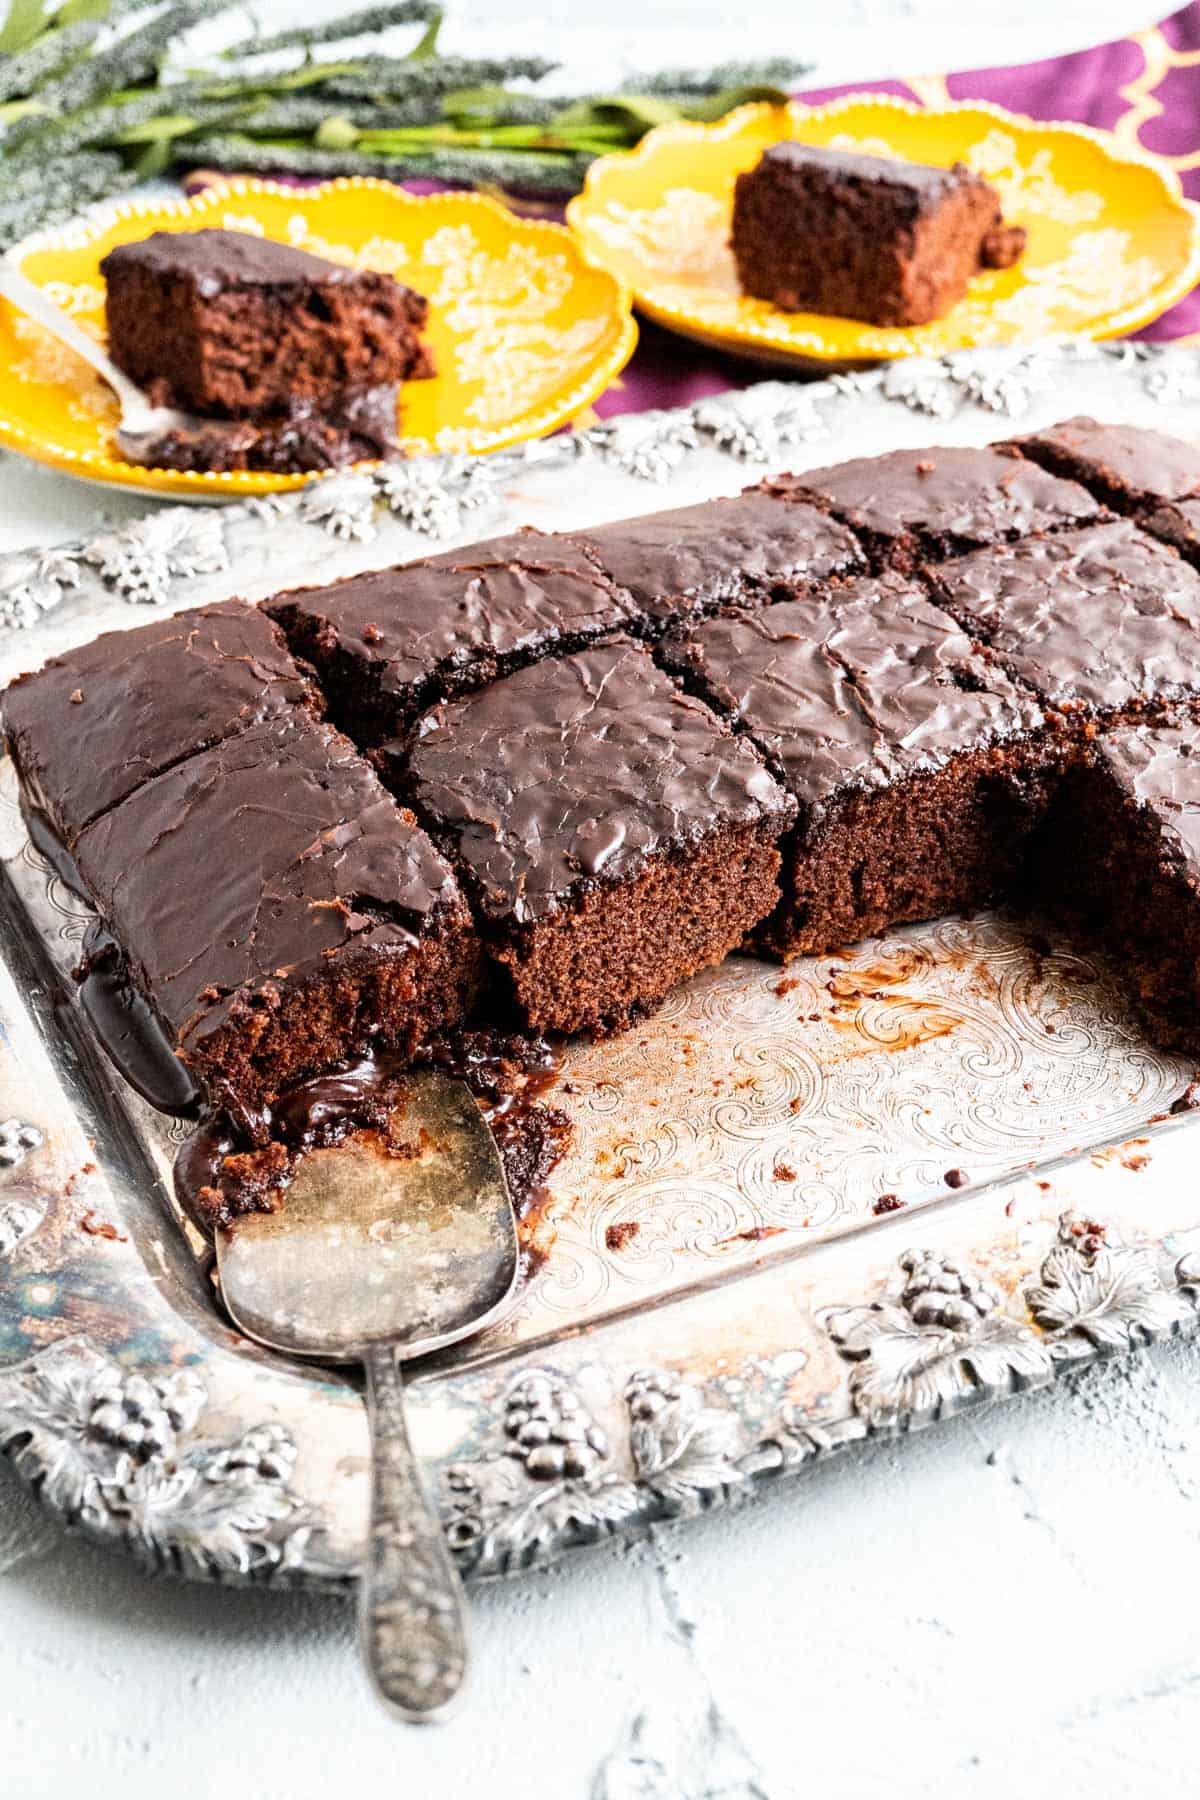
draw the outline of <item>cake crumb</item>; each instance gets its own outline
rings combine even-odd
[[[115,1242],[128,1242],[127,1237],[118,1230],[116,1226],[107,1221],[97,1220],[94,1209],[89,1209],[79,1221],[80,1229],[87,1235]]]
[[[636,1220],[618,1221],[608,1226],[605,1233],[605,1246],[611,1252],[616,1253],[624,1249],[640,1233],[640,1225]]]
[[[890,1192],[879,1195],[873,1204],[872,1213],[877,1217],[886,1215],[901,1209],[907,1204],[894,1193]]]

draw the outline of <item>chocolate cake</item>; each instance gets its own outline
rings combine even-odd
[[[1200,1050],[1200,722],[1189,719],[1167,726],[1141,726],[1118,730],[1105,737],[1065,783],[1040,840],[1037,874],[1042,893],[1055,897],[1074,919],[1098,930],[1120,959],[1157,1042],[1188,1050]]]
[[[337,720],[361,742],[372,744],[407,732],[420,713],[437,700],[460,694],[547,654],[578,649],[603,632],[628,626],[635,616],[631,601],[599,569],[583,547],[568,538],[526,530],[404,567],[353,577],[326,587],[283,593],[267,605],[297,651],[317,667]]]
[[[981,903],[1031,869],[1039,892],[1094,891],[1100,927],[1128,957],[1162,1033],[1200,1045],[1194,765],[1200,728],[1200,573],[1136,522],[1200,505],[1181,493],[1173,450],[1150,467],[1129,438],[1103,452],[1094,428],[1072,451],[1094,494],[1017,446],[900,453],[772,482],[737,498],[563,536],[524,531],[397,568],[275,598],[266,610],[228,601],[106,636],[11,684],[3,719],[38,841],[96,903],[104,930],[93,939],[93,1016],[132,987],[168,1047],[161,1060],[181,1081],[153,1087],[192,1106],[195,1090],[239,1117],[247,1195],[259,1177],[280,1187],[270,1112],[299,1081],[336,1072],[328,1093],[343,1094],[347,1064],[389,1053],[393,1072],[462,1028],[613,1032],[652,1009],[676,983],[752,938],[773,955],[820,953],[900,924]]]
[[[3,719],[8,743],[27,802],[42,812],[68,849],[86,826],[147,781],[190,756],[264,721],[280,718],[297,706],[317,706],[317,697],[307,673],[296,663],[278,628],[260,610],[241,601],[230,601],[155,619],[138,629],[109,632],[9,684],[3,698]]]
[[[1055,755],[1036,701],[973,646],[967,636],[913,584],[890,577],[852,581],[841,590],[716,619],[665,637],[661,658],[753,741],[799,806],[798,823],[784,850],[783,902],[758,933],[760,943],[781,957],[819,953],[904,923],[980,904],[1004,885],[1047,798]]]
[[[850,527],[863,545],[877,573],[890,568],[909,575],[924,562],[941,560],[979,547],[1063,529],[1106,516],[1104,508],[1078,484],[1049,473],[1003,445],[983,448],[935,448],[897,451],[765,482],[765,491],[808,499]]]
[[[407,775],[412,804],[459,866],[485,939],[519,1016],[536,1030],[613,1032],[654,1008],[677,982],[726,955],[776,903],[779,841],[793,807],[753,750],[656,667],[645,649],[625,639],[521,670],[466,698],[442,705],[421,720]]]
[[[630,594],[647,630],[654,634],[673,621],[709,612],[724,604],[758,605],[833,577],[861,572],[866,565],[850,532],[812,506],[759,488],[738,496],[609,524],[581,534],[613,581]]]
[[[1025,229],[1004,225],[997,191],[961,163],[943,168],[788,141],[770,145],[754,168],[739,175],[735,181],[731,244],[741,290],[787,311],[810,311],[858,319],[881,326],[915,326],[940,318],[965,296],[970,279],[985,268],[1007,268],[1023,254]]]
[[[1014,448],[1052,472],[1079,482],[1113,510],[1142,519],[1161,504],[1185,500],[1200,494],[1200,446],[1150,429],[1127,425],[1104,424],[1080,415],[1014,441]]]
[[[304,473],[397,455],[400,449],[398,434],[399,389],[394,383],[338,396],[319,403],[310,399],[294,399],[273,415],[235,420],[205,419],[192,428],[167,431],[144,446],[139,459],[153,467],[200,472],[251,470],[279,473]]]
[[[155,232],[146,239],[117,246],[102,260],[110,354],[117,365],[148,391],[155,402],[211,416],[233,418],[285,412],[297,401],[322,404],[342,395],[430,375],[433,363],[419,335],[427,320],[427,300],[387,274],[335,264],[288,245],[243,233],[208,229],[191,232]]]
[[[85,829],[74,844],[75,861],[98,910],[123,950],[132,982],[149,1002],[180,1057],[212,1100],[245,1116],[291,1083],[380,1044],[410,1055],[427,1036],[461,1022],[477,986],[478,940],[452,872],[410,813],[398,807],[348,740],[301,709],[228,737],[149,780]]]
[[[1010,673],[1033,688],[1046,706],[1084,727],[1163,711],[1174,703],[1200,698],[1200,576],[1172,550],[1123,520],[979,551],[928,572],[935,596],[969,630],[981,638]]]
[[[1200,564],[1200,446],[1150,429],[1124,425],[1106,425],[1086,417],[1076,417],[1014,442],[1020,451],[1047,468],[1078,480],[1117,512],[1132,516],[1152,535],[1176,547],[1191,563]]]

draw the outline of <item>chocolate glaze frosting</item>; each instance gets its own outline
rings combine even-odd
[[[584,881],[618,882],[637,874],[649,856],[698,842],[716,827],[789,814],[789,802],[750,745],[739,740],[698,701],[683,694],[642,647],[620,640],[519,671],[473,696],[438,707],[420,722],[408,777],[416,805],[454,849],[486,918],[530,923],[554,911]]]
[[[1124,511],[1189,497],[1200,491],[1200,446],[1153,430],[1129,425],[1104,424],[1080,415],[1015,441],[1016,447],[1031,458],[1072,476],[1097,491],[1102,498]]]
[[[348,740],[301,711],[291,717],[252,727],[156,777],[85,830],[75,846],[76,861],[104,919],[125,950],[131,973],[181,1047],[203,1043],[245,995],[330,968],[330,960],[360,949],[404,951],[447,916],[460,920],[466,911],[450,868],[409,813],[398,807]]]
[[[1129,728],[1114,732],[1104,740],[1099,760],[1133,805],[1152,814],[1159,829],[1162,858],[1175,864],[1194,887],[1200,886],[1200,722],[1189,720],[1170,726]]]
[[[17,677],[3,696],[3,717],[11,751],[28,798],[45,813],[68,846],[85,826],[145,782],[183,758],[294,707],[315,704],[312,686],[292,657],[277,627],[254,606],[235,600],[157,619],[135,630],[110,632],[49,662],[42,670]]]
[[[1175,553],[1146,536],[1130,522],[1120,521],[974,553],[930,571],[936,594],[956,617],[986,640],[1011,673],[1030,683],[1047,704],[1071,712],[1110,713],[1127,706],[1169,702],[1200,692],[1200,576]]]
[[[1013,450],[996,448],[936,448],[896,451],[879,457],[863,458],[766,483],[768,491],[803,494],[851,526],[891,539],[914,534],[923,550],[938,551],[937,538],[950,537],[963,549],[1095,519],[1104,511],[1082,487],[1019,458]]]
[[[841,793],[865,787],[881,788],[923,769],[944,765],[952,756],[1035,731],[1043,722],[1037,703],[974,647],[964,632],[917,587],[896,577],[858,579],[823,596],[803,597],[759,611],[714,619],[664,639],[663,659],[751,736],[802,808],[801,822],[812,828]]]
[[[361,272],[275,240],[231,231],[207,228],[195,231],[155,232],[141,240],[116,246],[100,263],[100,273],[106,278],[123,267],[143,266],[161,275],[176,275],[194,283],[199,293],[208,298],[228,288],[296,283],[344,284],[359,279]]]
[[[403,567],[350,578],[327,587],[282,594],[269,603],[268,610],[323,668],[335,670],[334,694],[360,725],[364,692],[380,734],[401,730],[437,698],[466,690],[536,657],[580,646],[600,634],[631,623],[633,604],[602,574],[580,543],[527,530]],[[355,683],[351,696],[341,692],[346,681]]]
[[[585,538],[602,566],[619,586],[630,593],[640,613],[654,626],[725,603],[768,599],[773,589],[789,589],[866,567],[851,533],[812,506],[756,489],[735,497],[616,523],[588,531]]]
[[[768,147],[759,162],[804,175],[819,174],[836,182],[888,188],[897,204],[907,201],[913,215],[938,206],[951,191],[966,185],[988,185],[961,162],[945,168],[787,140]]]

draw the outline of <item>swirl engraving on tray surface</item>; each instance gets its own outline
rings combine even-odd
[[[1149,1048],[1109,966],[1043,926],[1000,913],[950,918],[784,968],[736,957],[680,989],[657,1014],[622,1039],[568,1049],[561,1098],[576,1127],[538,1226],[547,1259],[503,1335],[521,1337],[677,1289],[724,1267],[762,1258],[869,1219],[879,1198],[913,1207],[1143,1123],[1186,1085],[1188,1065]]]

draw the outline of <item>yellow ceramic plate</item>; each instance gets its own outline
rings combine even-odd
[[[23,271],[100,340],[104,337],[103,288],[97,265],[111,247],[158,231],[219,227],[279,239],[337,262],[387,271],[427,295],[431,304],[428,338],[436,354],[437,377],[405,385],[402,392],[402,436],[407,452],[484,452],[541,435],[571,420],[603,390],[629,359],[637,339],[627,291],[619,278],[589,263],[564,227],[519,218],[485,196],[463,193],[413,197],[385,181],[349,177],[306,190],[245,178],[222,183],[194,200],[170,204],[123,203],[97,225],[44,234],[13,253]],[[112,439],[118,411],[110,391],[74,354],[0,301],[0,443],[73,474],[185,497],[249,495],[299,486],[302,477],[252,473],[203,474],[147,469],[119,459]]]
[[[740,108],[715,125],[671,124],[652,130],[634,152],[606,157],[591,166],[584,191],[569,205],[568,219],[590,256],[632,287],[636,305],[667,327],[725,349],[772,360],[867,361],[1070,333],[1098,339],[1130,332],[1178,301],[1200,278],[1200,229],[1174,173],[1148,156],[1134,156],[1104,133],[1077,126],[1041,124],[981,102],[930,110],[887,96],[849,96],[824,106],[754,104]],[[1027,250],[1014,269],[985,273],[971,283],[968,297],[939,322],[909,329],[883,328],[826,315],[789,313],[740,294],[728,242],[734,179],[776,141],[793,137],[809,143],[945,165],[961,159],[998,188],[1007,220],[1029,228]]]

